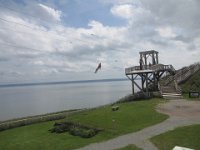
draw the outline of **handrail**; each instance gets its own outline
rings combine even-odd
[[[162,88],[159,82],[158,83],[158,91],[159,89],[161,96],[162,94]]]
[[[169,77],[165,80],[164,85],[166,85],[173,81],[174,80],[174,76],[167,76]]]
[[[178,84],[176,80],[174,80],[174,82],[175,88],[177,93],[182,93],[182,90]]]
[[[144,70],[150,69],[150,66],[148,65],[143,65],[141,66],[135,66],[127,68],[125,68],[125,73],[129,73],[133,71]]]
[[[155,65],[149,65],[135,66],[127,68],[125,68],[125,73],[131,73],[132,71],[145,70],[149,70],[158,71],[162,70],[175,71],[175,70],[172,65],[165,65],[161,64],[157,64]]]
[[[198,64],[185,68],[181,71],[176,74],[175,77],[177,81],[177,83],[179,83],[185,80],[200,69],[200,64]]]

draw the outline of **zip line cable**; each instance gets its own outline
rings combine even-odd
[[[22,26],[32,29],[34,29],[34,30],[36,29],[32,27],[27,25],[23,24],[13,21],[7,20],[3,18],[0,17],[0,20],[5,22],[12,23]],[[42,30],[41,31],[45,32],[47,31]]]
[[[41,52],[45,50],[41,50],[27,47],[18,45],[12,43],[6,42],[0,42],[1,45],[9,46],[17,48],[27,49]]]
[[[38,16],[33,15],[20,11],[17,10],[6,6],[2,6],[0,3],[0,7],[4,9],[7,9],[16,13],[26,15],[24,16],[29,16],[38,20],[41,22],[48,24],[49,24],[49,22],[41,19],[39,18],[38,17]],[[45,33],[45,30],[41,30],[44,31]],[[31,26],[31,28],[32,28],[32,27]]]
[[[9,27],[0,27],[0,29],[3,29],[3,30],[9,30],[16,33],[21,33],[21,34],[32,34],[32,35],[35,35],[39,33],[33,33],[33,32],[23,32],[23,31],[14,30],[12,28],[9,28]],[[62,42],[68,43],[68,44],[72,44],[72,42],[70,41],[60,39],[63,37],[54,37],[49,39],[51,39],[55,38],[56,39],[56,41],[62,41]],[[41,37],[41,35],[39,35]],[[43,37],[44,37],[44,36]],[[49,37],[48,38],[49,38]]]
[[[38,16],[33,15],[25,13],[26,12],[19,11],[17,10],[6,6],[0,5],[1,8],[10,10],[11,11],[15,12],[19,14],[23,14],[27,16],[27,15],[34,18],[41,20],[40,21],[46,22],[48,21],[44,21],[39,18],[38,17]]]
[[[74,43],[70,40],[69,41],[67,40],[63,40],[67,38],[61,35],[56,33],[52,33],[47,30],[39,28],[35,28],[31,26],[21,23],[5,19],[5,18],[0,17],[0,21],[1,21],[5,22],[9,24],[10,23],[20,26],[22,26],[32,30],[33,31],[43,32],[48,34],[55,35],[54,38],[55,38],[59,41],[65,42],[70,44]],[[45,50],[41,50],[27,47],[7,42],[4,41],[4,43],[0,42],[2,45],[9,46],[17,48],[21,48],[26,49],[37,51],[43,51]],[[35,18],[39,20],[40,21],[42,21],[48,23],[47,21],[44,21],[39,18],[38,17],[33,15],[27,14],[24,12],[20,12],[15,9],[8,7],[0,5],[1,8],[7,9],[14,12]],[[7,29],[13,31],[11,32],[16,32],[26,34],[33,34],[35,33],[29,32],[24,32],[22,31],[14,30],[8,27],[4,28],[0,27],[0,29]],[[80,39],[74,38],[71,40],[75,40],[83,42],[83,43],[89,45],[87,44],[91,44],[91,42],[89,41],[85,41]],[[91,36],[95,36],[95,34],[90,34]]]
[[[27,25],[12,21],[5,19],[0,17],[0,21],[4,21],[4,22],[16,24],[22,26],[35,30],[45,32],[45,33],[55,35],[59,37],[60,38],[64,38],[65,40],[65,37],[60,35],[60,34],[53,33],[49,33],[47,30],[41,29],[37,29]],[[1,8],[7,9],[11,11],[15,12],[19,14],[24,14],[24,15],[32,17],[38,19],[40,21],[44,22],[49,23],[49,22],[42,20],[37,16],[25,13],[26,12],[19,11],[17,10],[6,6],[0,5]],[[74,38],[74,39],[82,42],[87,44],[90,42],[86,41],[80,39]],[[70,41],[62,40],[62,41],[72,44],[72,41]],[[91,36],[95,36],[94,34],[90,34]]]
[[[25,27],[30,29],[39,31],[40,33],[40,31],[43,32],[44,32],[48,34],[55,35],[61,38],[65,38],[65,37],[58,34],[49,32],[43,29],[36,29],[30,26],[23,24],[13,21],[8,20],[0,17],[0,21],[5,21],[3,22],[11,23]],[[86,44],[88,44],[88,42],[86,41],[75,38],[74,39],[82,42]],[[62,40],[66,42],[73,43],[70,41]],[[90,34],[92,36],[95,34]]]

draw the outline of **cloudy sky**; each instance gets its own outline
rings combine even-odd
[[[166,1],[160,0],[0,0],[0,83],[12,83],[52,81],[82,80],[89,79],[120,78],[124,78],[124,68],[138,64],[139,60],[139,51],[152,50],[157,50],[159,54],[160,63],[167,64],[171,64],[177,69],[189,64],[200,61],[200,10],[200,0],[170,0]],[[100,61],[102,64],[102,69],[95,75],[94,71]]]

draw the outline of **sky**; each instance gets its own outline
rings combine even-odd
[[[200,0],[170,0],[166,1],[160,0],[27,0],[0,0],[0,84],[11,83],[42,82],[85,80],[117,78],[125,78],[125,68],[137,65],[139,64],[139,51],[154,50],[159,51],[159,62],[163,64],[171,64],[177,69],[200,61],[200,10]],[[94,72],[100,61],[102,68],[95,74]]]

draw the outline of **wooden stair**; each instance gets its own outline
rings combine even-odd
[[[161,94],[164,99],[179,99],[183,98],[181,93],[180,92],[176,90],[175,86],[169,85],[171,86],[166,86],[162,85],[161,88]]]
[[[188,67],[186,67],[177,71],[175,75],[170,75],[166,77],[165,77],[164,81],[160,81],[159,84],[159,89],[161,94],[163,98],[168,99],[181,99],[182,97],[182,93],[181,89],[178,84],[186,80],[195,73],[200,70],[200,64],[195,64]]]
[[[190,77],[195,73],[200,70],[200,64],[195,64],[188,67],[184,67],[186,68],[181,69],[178,71],[177,72],[175,75],[175,78],[178,84],[185,81],[186,80]]]
[[[162,93],[162,97],[165,99],[171,99],[169,100],[176,99],[182,99],[183,98],[182,94],[174,93]]]

